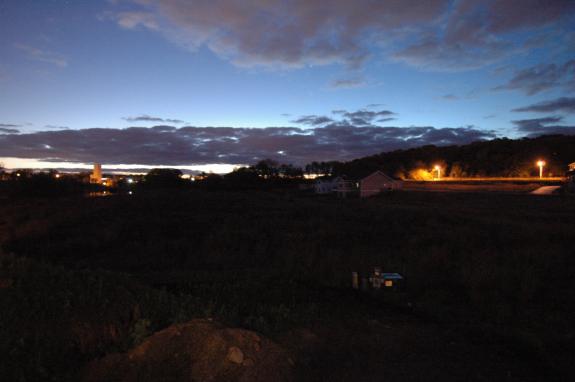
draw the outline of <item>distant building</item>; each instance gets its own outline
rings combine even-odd
[[[566,175],[566,187],[569,192],[575,192],[575,162],[570,164],[569,165],[569,170]]]
[[[397,190],[402,188],[403,183],[399,181],[392,178],[380,171],[377,171],[364,178],[359,181],[359,185],[360,197],[367,197],[375,195],[385,191]]]
[[[324,178],[317,178],[314,184],[314,189],[315,193],[320,194],[325,194],[335,192],[339,188],[340,188],[345,181],[342,177],[337,177],[328,179]]]
[[[314,185],[315,192],[319,194],[336,193],[339,197],[358,196],[363,198],[375,195],[385,191],[397,190],[402,188],[403,183],[392,178],[380,171],[376,171],[358,180],[354,180],[343,177],[337,177],[330,179],[321,178],[317,179]]]
[[[101,164],[97,163],[94,163],[93,171],[91,175],[90,176],[90,182],[93,183],[101,184],[102,182],[102,173]]]
[[[404,277],[398,273],[390,273],[382,272],[380,267],[374,267],[373,272],[367,276],[361,277],[358,272],[352,272],[352,289],[360,289],[364,291],[377,291],[381,290],[398,292],[404,290]]]
[[[375,267],[373,274],[369,279],[370,283],[372,289],[377,290],[382,289],[389,290],[398,291],[402,289],[403,283],[403,276],[398,273],[382,273],[380,267]]]

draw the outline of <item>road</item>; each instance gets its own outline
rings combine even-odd
[[[560,188],[560,186],[543,186],[531,192],[531,194],[538,195],[550,195]]]

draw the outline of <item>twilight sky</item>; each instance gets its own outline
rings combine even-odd
[[[556,133],[575,134],[575,0],[115,0],[0,0],[0,161],[8,167],[75,167],[98,161],[110,167],[177,166],[225,171],[233,165],[250,164],[265,158],[301,165],[314,160],[347,160],[384,151],[430,144],[459,144],[505,136],[511,138]]]

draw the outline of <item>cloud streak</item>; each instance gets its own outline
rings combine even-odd
[[[182,120],[176,119],[172,119],[156,117],[151,116],[143,114],[144,115],[130,117],[126,117],[122,118],[126,121],[131,122],[147,122],[158,123],[158,122],[162,123],[181,124],[185,124],[186,122]]]
[[[515,120],[511,122],[516,126],[518,131],[525,134],[529,137],[534,137],[544,135],[558,134],[567,135],[575,135],[575,126],[560,125],[558,123],[562,122],[563,118],[558,116],[552,116],[548,117],[538,118],[533,119]]]
[[[360,88],[366,86],[367,84],[365,80],[361,78],[349,78],[347,79],[338,79],[331,82],[330,87],[336,89],[343,89]]]
[[[62,68],[68,67],[68,61],[63,55],[45,50],[40,49],[35,47],[24,44],[16,43],[14,46],[25,53],[29,59],[41,62],[50,64]]]
[[[506,84],[495,87],[494,90],[518,90],[523,92],[528,95],[533,95],[548,90],[556,88],[565,88],[569,90],[575,90],[575,60],[570,60],[561,65],[558,65],[554,63],[537,65],[517,72]]]
[[[524,107],[514,109],[511,111],[518,112],[538,112],[547,113],[558,112],[575,113],[575,98],[566,97],[562,97],[553,100],[537,103]]]
[[[11,128],[5,127],[0,127],[0,134],[16,134],[20,132],[18,129]],[[13,126],[11,125],[0,125],[1,126]]]

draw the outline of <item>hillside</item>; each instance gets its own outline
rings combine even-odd
[[[481,176],[500,177],[523,177],[536,176],[538,171],[534,161],[541,159],[546,161],[546,175],[562,176],[566,172],[568,163],[575,162],[575,136],[551,135],[536,138],[525,138],[514,140],[505,138],[478,142],[460,146],[426,146],[405,150],[400,150],[378,154],[335,165],[333,170],[339,174],[345,174],[351,176],[360,176],[379,169],[398,178],[418,178],[417,170],[422,170],[430,172],[435,165],[441,166],[443,175],[454,177],[477,177]]]

